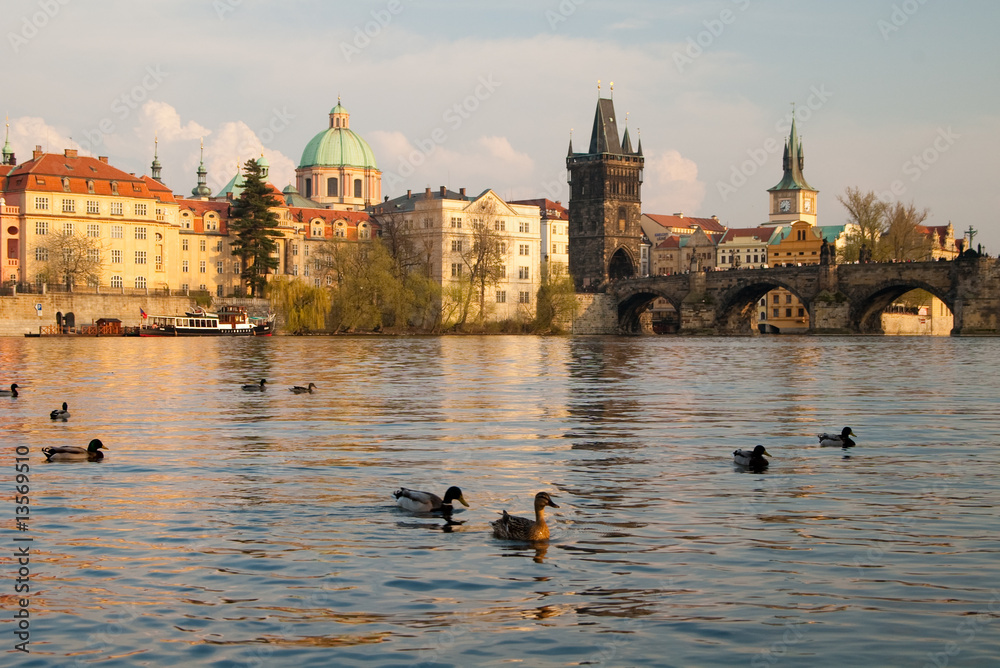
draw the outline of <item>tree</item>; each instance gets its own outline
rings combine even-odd
[[[578,306],[574,282],[562,263],[543,263],[541,274],[541,284],[538,291],[535,322],[534,327],[537,332],[558,331],[560,322],[575,315]]]
[[[472,289],[462,293],[463,302],[458,323],[460,327],[467,321],[473,296],[478,299],[478,309],[477,320],[480,326],[484,323],[487,314],[486,301],[487,289],[499,283],[506,275],[506,267],[509,250],[509,236],[505,234],[497,200],[493,198],[481,200],[470,220],[470,231],[466,238],[460,240],[462,261],[468,272],[463,272],[463,279]]]
[[[47,244],[48,260],[39,274],[42,281],[49,283],[61,282],[69,289],[81,282],[98,285],[101,277],[101,246],[98,239],[80,234],[68,232],[60,232],[51,235]]]
[[[932,240],[920,229],[929,215],[929,209],[917,210],[912,202],[908,206],[898,202],[889,208],[886,215],[887,223],[886,230],[882,238],[884,249],[887,259],[901,261],[929,260]]]
[[[328,291],[322,288],[310,286],[300,280],[290,280],[280,277],[267,285],[267,294],[283,313],[285,318],[285,327],[294,334],[300,335],[307,332],[321,330],[326,327],[326,318],[330,309],[330,296]]]
[[[243,175],[245,180],[243,192],[233,205],[229,231],[233,232],[232,253],[241,260],[241,277],[245,282],[252,296],[262,294],[270,271],[278,268],[278,259],[273,256],[277,249],[276,239],[280,234],[277,229],[279,217],[271,208],[282,205],[270,192],[260,166],[252,159],[245,162]]]
[[[887,204],[871,191],[863,193],[860,189],[848,187],[843,196],[838,195],[837,199],[847,210],[849,218],[848,222],[855,228],[848,234],[840,256],[843,261],[854,262],[860,258],[862,245],[866,247],[872,254],[874,260],[884,259],[879,255],[880,240],[886,228],[886,216]]]

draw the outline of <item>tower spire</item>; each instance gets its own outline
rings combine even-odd
[[[151,165],[151,178],[162,184],[161,172],[162,166],[158,158],[158,136],[154,133],[154,158]]]
[[[5,142],[2,151],[2,164],[9,165],[15,165],[16,162],[13,151],[9,142],[9,118],[5,118],[6,127],[5,136]]]
[[[792,108],[790,133],[785,143],[783,158],[783,177],[780,183],[769,190],[773,191],[782,190],[814,190],[806,181],[803,174],[804,162],[804,154],[798,134],[795,111],[793,102]]]
[[[192,195],[201,198],[208,198],[211,194],[211,190],[207,185],[207,170],[205,169],[203,157],[204,151],[204,143],[202,137],[200,149],[200,164],[197,172],[198,184],[192,191]]]

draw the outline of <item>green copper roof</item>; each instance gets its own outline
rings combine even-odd
[[[778,184],[767,191],[771,192],[787,190],[805,190],[816,191],[806,181],[803,174],[804,164],[804,152],[797,133],[795,117],[793,110],[790,134],[785,145],[783,159],[783,178]]]
[[[335,107],[331,109],[330,114],[336,114],[340,113],[343,114],[348,114],[347,110],[339,102]]]
[[[229,181],[217,195],[217,197],[225,197],[232,193],[232,198],[235,199],[239,198],[245,186],[245,179],[242,172],[238,171],[234,177]]]
[[[303,152],[299,167],[322,166],[351,166],[355,167],[377,169],[375,158],[370,146],[358,135],[348,128],[330,128],[318,134],[308,143]],[[339,104],[334,110],[343,109]]]

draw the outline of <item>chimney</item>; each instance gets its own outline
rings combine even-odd
[[[103,164],[108,164],[108,156],[99,156],[98,158],[100,162],[105,163]]]
[[[425,199],[432,199],[432,191],[430,187],[426,187],[425,192]]]
[[[461,187],[459,192],[461,197],[464,198],[466,197],[466,189],[465,187]]]
[[[33,160],[37,160],[39,158],[43,155],[43,153],[41,145],[36,145],[34,150],[33,153]]]
[[[78,157],[78,150],[74,149],[64,149],[64,157],[69,158],[74,158]]]
[[[444,199],[446,198],[446,187],[442,185],[441,187],[440,185],[440,190],[441,198]]]
[[[408,188],[406,196],[408,198],[406,199],[411,199],[412,194],[412,190],[409,190]]]
[[[719,220],[717,216],[713,214],[711,217],[712,219],[717,221]]]
[[[684,218],[684,213],[682,212],[678,212],[673,215],[680,218]]]

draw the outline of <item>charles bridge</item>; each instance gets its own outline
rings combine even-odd
[[[815,265],[694,272],[687,274],[620,279],[605,284],[601,293],[581,299],[583,310],[573,331],[595,333],[639,333],[649,328],[649,319],[644,314],[653,300],[660,297],[669,301],[679,316],[677,334],[753,335],[752,316],[760,299],[772,289],[783,287],[797,296],[809,314],[809,334],[882,334],[881,315],[884,309],[910,290],[923,289],[937,297],[951,310],[954,320],[952,336],[1000,335],[1000,259],[984,257],[965,257],[952,261]]]

